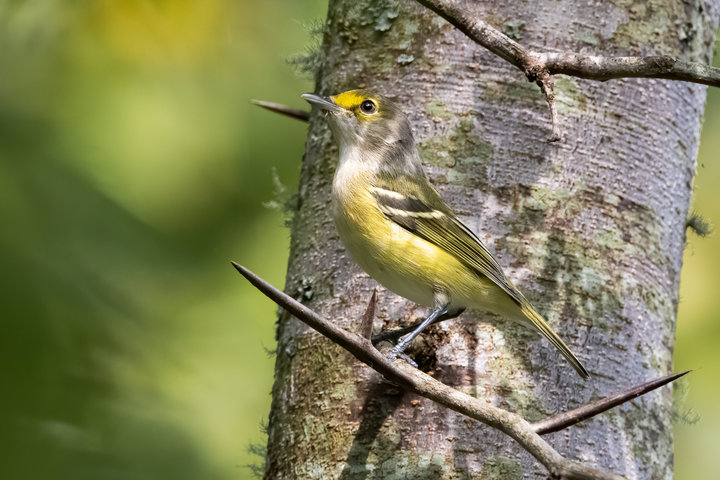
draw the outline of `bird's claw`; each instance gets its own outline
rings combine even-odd
[[[419,369],[419,365],[411,358],[406,354],[402,352],[398,352],[394,347],[387,355],[388,360],[392,361],[398,358],[404,360],[412,366]]]

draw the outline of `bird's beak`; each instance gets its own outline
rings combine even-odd
[[[300,96],[311,104],[319,107],[324,110],[331,112],[338,112],[343,109],[328,97],[323,97],[318,95],[312,94],[304,94]]]

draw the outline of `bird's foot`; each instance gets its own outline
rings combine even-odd
[[[416,368],[419,368],[418,364],[411,358],[406,354],[401,351],[397,351],[397,346],[388,353],[386,357],[391,361],[395,360],[397,358],[404,360],[412,366]]]

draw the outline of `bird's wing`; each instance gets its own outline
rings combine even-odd
[[[476,235],[459,220],[425,179],[414,179],[407,177],[395,177],[379,181],[371,190],[381,212],[392,221],[408,231],[441,248],[455,257],[479,274],[490,279],[507,293],[520,308],[523,313],[532,323],[560,352],[583,378],[588,378],[588,372],[563,341],[548,325],[543,318],[508,280],[496,260]]]
[[[421,182],[407,178],[380,181],[372,188],[372,192],[382,213],[399,226],[448,252],[479,274],[486,276],[501,288],[519,305],[527,302],[523,296],[508,280],[496,260],[477,236],[456,217],[432,187],[425,181]]]

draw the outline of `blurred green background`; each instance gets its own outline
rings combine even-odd
[[[302,107],[298,94],[312,90],[311,80],[295,73],[285,60],[312,43],[309,25],[325,16],[326,1],[138,0],[0,1],[0,326],[0,479],[250,479],[248,465],[259,461],[247,448],[264,442],[261,424],[268,414],[273,370],[274,305],[246,284],[229,265],[229,259],[238,259],[276,285],[283,285],[289,234],[273,201],[296,188],[306,129],[302,123],[264,112],[248,103],[249,98],[262,98]],[[720,301],[714,290],[720,283],[720,237],[690,239],[683,276],[676,369],[697,368],[680,399],[677,438],[677,479],[708,478],[720,470],[717,448],[720,426],[718,367],[720,358],[714,344],[720,337]],[[713,91],[708,105],[694,206],[709,219],[720,218],[720,164],[713,158],[720,149],[720,109],[720,92]]]

